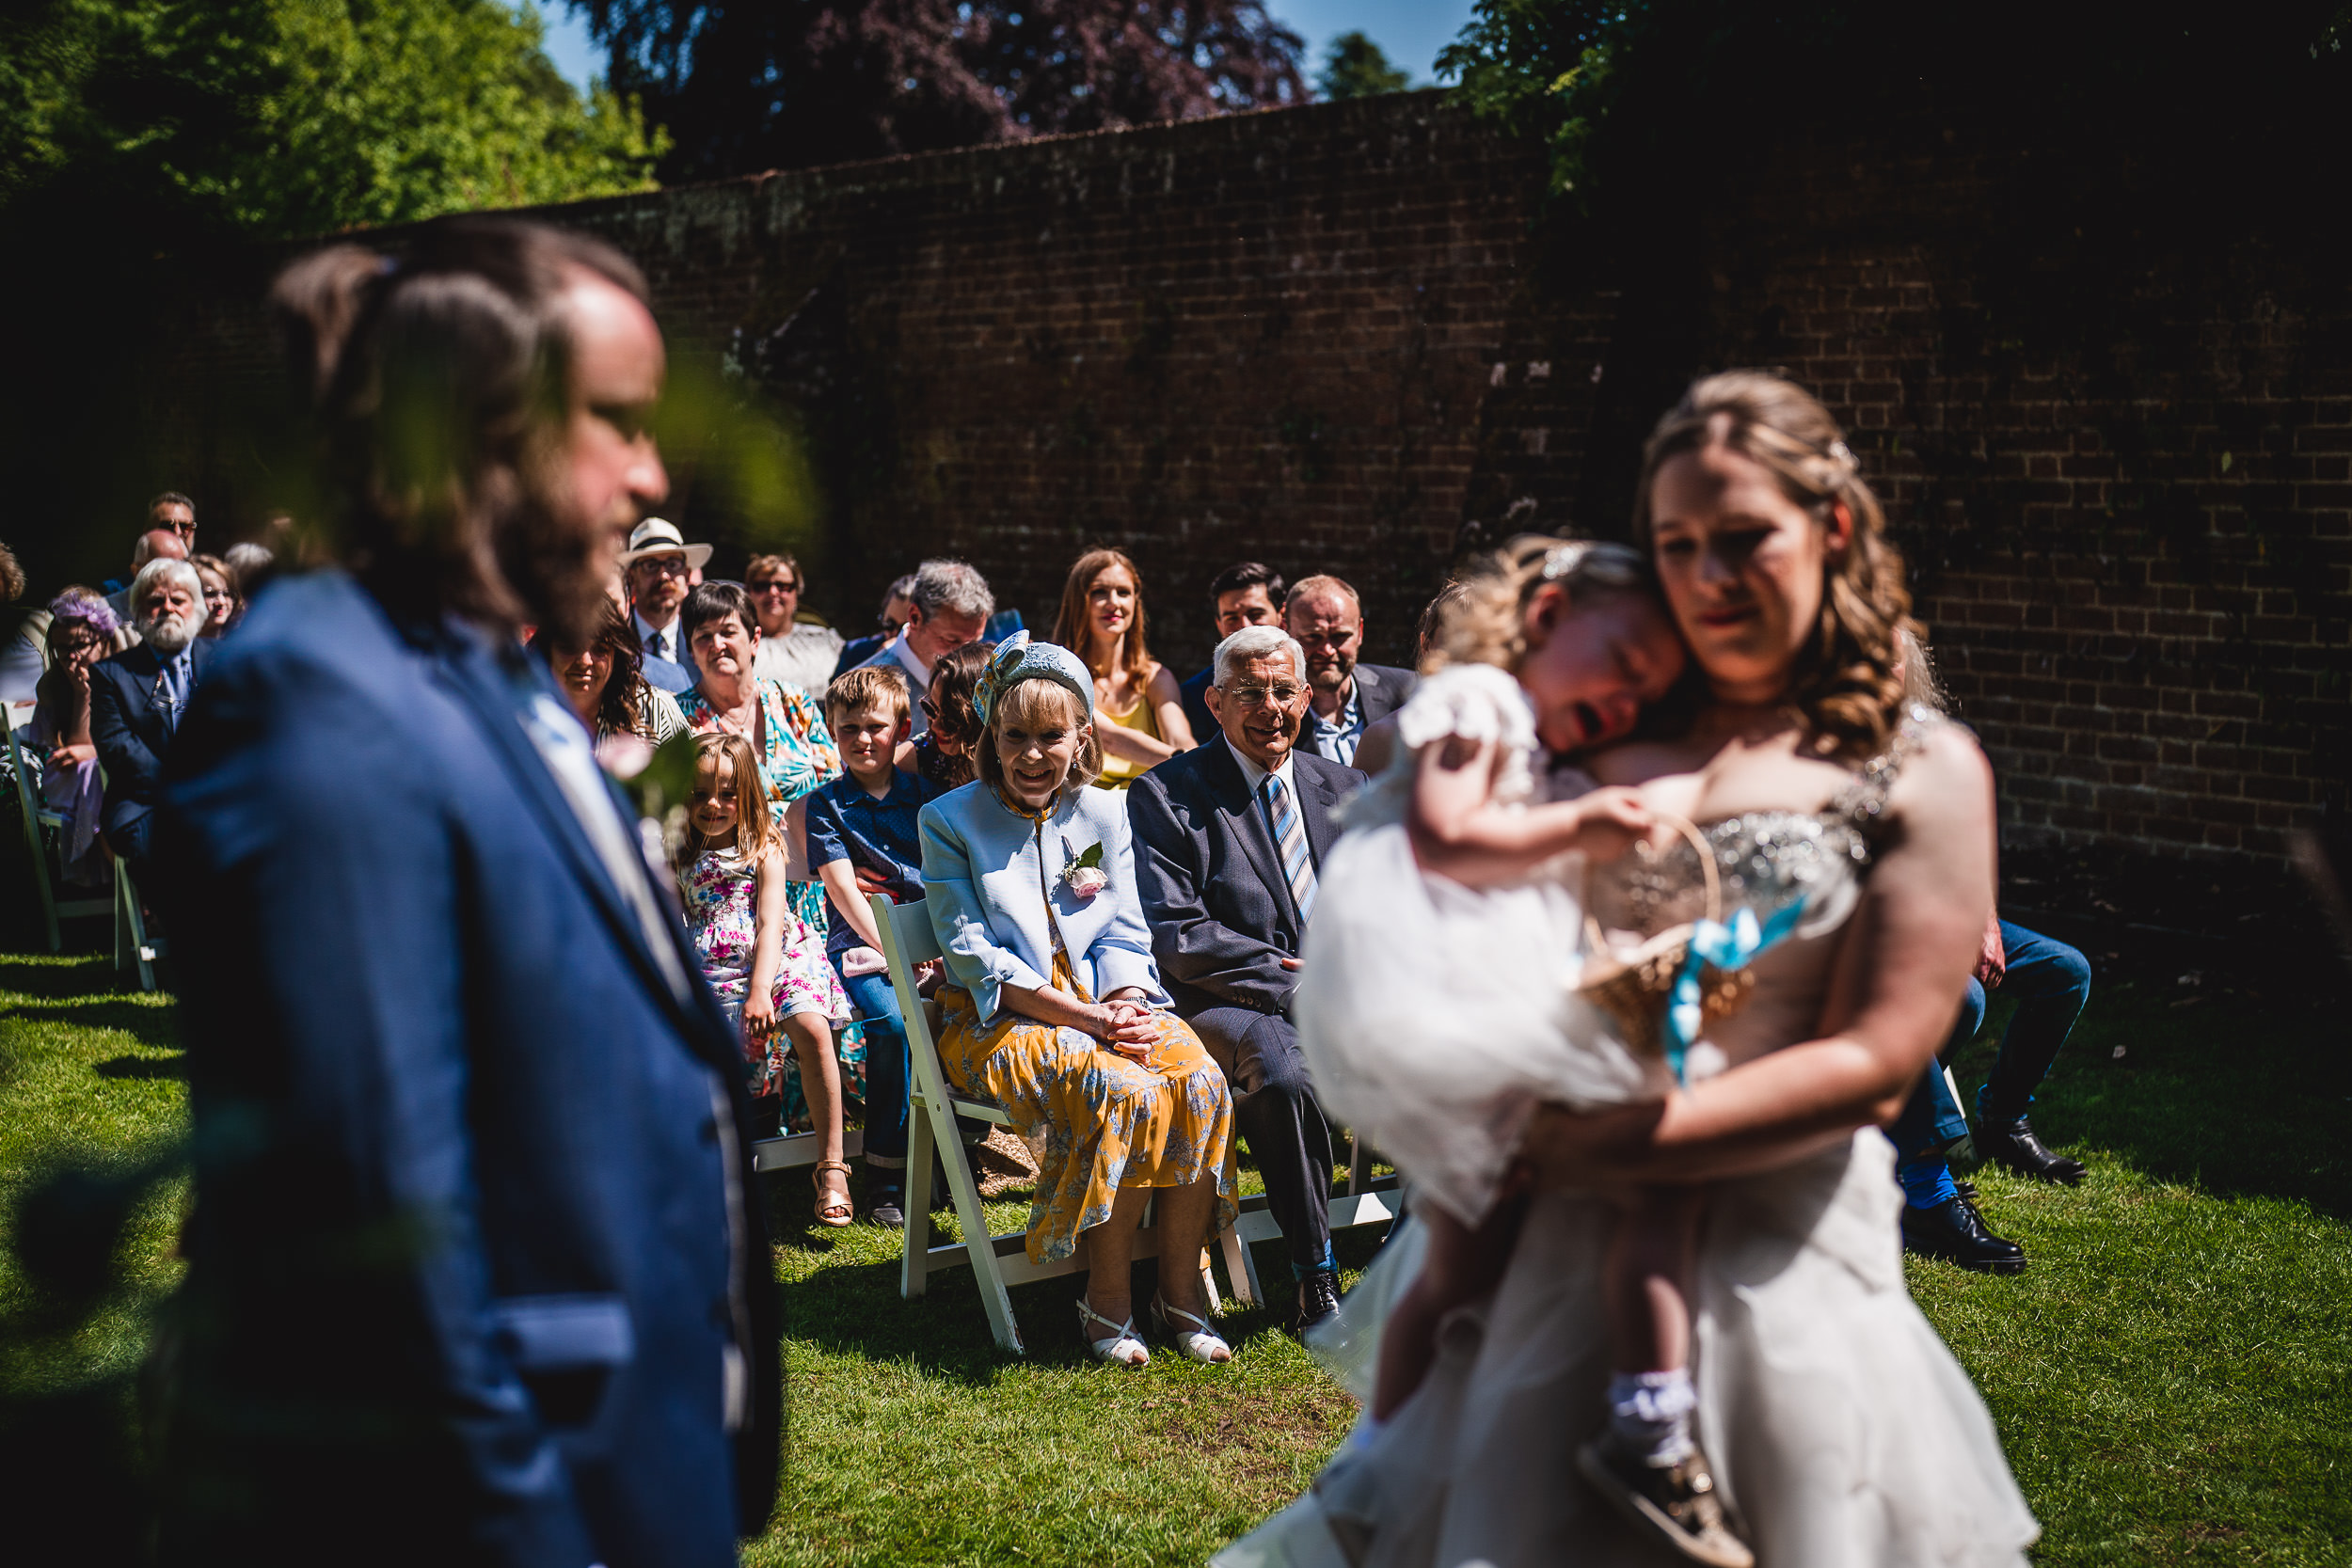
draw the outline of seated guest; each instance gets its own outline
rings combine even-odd
[[[886,592],[879,615],[880,632],[849,641],[842,649],[833,671],[835,677],[868,661],[876,654],[894,641],[903,627],[910,608],[916,574],[909,573],[894,580]]]
[[[898,668],[905,677],[914,700],[926,695],[936,661],[957,648],[981,640],[995,606],[993,594],[982,574],[965,562],[943,558],[922,562],[911,586],[906,623],[898,638],[864,661],[865,666]],[[918,737],[927,732],[929,722],[918,706],[913,731]]]
[[[675,524],[657,517],[645,519],[629,534],[628,548],[618,557],[633,607],[631,622],[642,650],[642,675],[658,688],[676,694],[693,686],[696,675],[688,643],[689,630],[680,625],[679,612],[697,574],[708,562],[712,547],[706,544],[688,545]]]
[[[2083,1163],[2056,1153],[2040,1143],[2026,1110],[2087,1004],[2092,975],[2084,955],[2069,945],[2000,918],[1990,920],[1954,1030],[1887,1134],[1898,1148],[1897,1178],[1906,1195],[1901,1228],[1905,1247],[1917,1255],[1947,1259],[1977,1273],[2021,1273],[2027,1259],[2020,1244],[1993,1233],[1976,1206],[1973,1191],[1963,1192],[1951,1177],[1947,1151],[1969,1132],[1941,1066],[1976,1037],[1987,1010],[1989,988],[2018,996],[2018,1005],[2003,1033],[1994,1071],[1979,1091],[1977,1149],[1979,1156],[2035,1180],[2076,1185],[2087,1173]]]
[[[1306,578],[1290,590],[1285,608],[1285,627],[1304,647],[1311,696],[1308,728],[1300,739],[1301,749],[1351,767],[1365,729],[1403,705],[1417,686],[1417,675],[1406,670],[1359,662],[1363,643],[1364,622],[1357,591],[1341,579],[1327,575]]]
[[[185,561],[188,549],[180,533],[169,526],[156,526],[139,535],[135,544],[132,564],[134,578],[152,560]],[[135,629],[143,612],[135,597],[133,585],[127,585],[107,594],[107,600],[121,624]]]
[[[60,848],[66,880],[81,887],[101,887],[108,880],[109,867],[98,847],[103,804],[98,752],[91,737],[91,671],[123,641],[110,606],[95,591],[76,586],[66,589],[49,605],[46,641],[50,667],[39,679],[30,736],[42,754],[41,803],[64,816]]]
[[[1316,894],[1316,869],[1338,837],[1336,808],[1364,782],[1357,770],[1295,750],[1309,706],[1303,651],[1280,627],[1258,625],[1239,630],[1217,646],[1208,699],[1222,736],[1152,771],[1129,790],[1138,894],[1169,994],[1232,1085],[1235,1119],[1263,1171],[1269,1208],[1283,1231],[1298,1290],[1294,1327],[1301,1332],[1337,1310],[1339,1294],[1327,1211],[1333,1140],[1313,1094],[1291,1016],[1302,942]]]
[[[897,765],[916,774],[940,794],[972,782],[977,775],[973,758],[983,730],[972,700],[977,684],[994,652],[995,642],[970,643],[942,657],[934,666],[932,683],[917,706],[928,724],[923,734],[900,746]]]
[[[90,673],[90,734],[106,778],[103,814],[103,834],[110,848],[127,863],[135,879],[145,876],[163,765],[186,705],[216,646],[199,635],[205,618],[201,579],[183,559],[158,557],[139,570],[128,592],[139,610],[140,643],[93,667]]]
[[[813,701],[821,703],[845,641],[834,628],[801,619],[798,610],[807,583],[795,556],[766,554],[753,557],[745,567],[744,585],[758,617],[761,638],[755,673],[797,688]]]
[[[1130,558],[1115,548],[1100,548],[1082,555],[1068,574],[1052,641],[1078,654],[1093,673],[1096,714],[1107,723],[1099,731],[1105,761],[1096,787],[1122,790],[1146,770],[1195,746],[1192,731],[1183,713],[1180,687],[1174,675],[1150,655],[1146,639],[1147,618],[1139,572]]]
[[[218,639],[233,622],[238,607],[234,575],[220,557],[199,553],[189,558],[203,584],[203,603],[207,616],[200,636]]]
[[[1102,762],[1092,714],[1093,675],[1071,652],[1018,634],[999,646],[976,697],[986,730],[977,756],[978,781],[924,806],[921,816],[923,883],[950,982],[938,992],[945,1018],[939,1055],[953,1085],[1002,1103],[1021,1133],[1043,1150],[1026,1240],[1033,1261],[1070,1257],[1085,1238],[1088,1285],[1077,1310],[1092,1355],[1134,1368],[1150,1359],[1132,1317],[1130,1275],[1136,1225],[1156,1188],[1161,1290],[1151,1314],[1187,1357],[1203,1362],[1232,1359],[1205,1318],[1200,1254],[1214,1223],[1229,1223],[1236,1209],[1226,1171],[1232,1106],[1224,1078],[1192,1032],[1167,1009],[1138,898],[1126,812],[1119,798],[1086,787]]]
[[[543,653],[556,680],[576,713],[600,744],[614,736],[632,736],[657,747],[689,728],[674,696],[645,681],[641,673],[642,657],[634,630],[617,606],[605,602],[592,642],[580,650],[564,647],[557,637],[545,632],[533,639],[533,646]]]
[[[1243,562],[1228,567],[1214,579],[1210,587],[1216,638],[1220,641],[1248,626],[1281,624],[1285,585],[1281,576],[1259,562]],[[1180,691],[1185,717],[1196,738],[1204,742],[1220,729],[1206,702],[1205,693],[1215,675],[1215,660],[1181,684]]]
[[[741,585],[722,581],[703,583],[685,598],[677,624],[699,675],[695,685],[676,698],[682,716],[695,733],[720,731],[739,735],[749,740],[763,770],[771,807],[787,842],[798,844],[804,834],[803,799],[840,773],[839,756],[817,705],[797,689],[755,674],[759,631],[750,599]],[[788,897],[797,917],[818,932],[829,928],[827,903],[821,888],[812,880],[795,879]]]
[[[866,899],[870,893],[886,894],[896,904],[922,900],[918,812],[938,791],[895,764],[896,752],[912,725],[905,681],[893,669],[867,668],[851,671],[833,682],[826,694],[826,719],[842,758],[844,773],[808,798],[807,861],[832,904],[827,951],[845,990],[867,1024],[865,1151],[868,1212],[879,1225],[902,1226],[910,1061],[903,1019],[882,952],[882,939]]]

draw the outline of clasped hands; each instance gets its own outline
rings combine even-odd
[[[1114,992],[1089,1009],[1093,1017],[1088,1030],[1104,1049],[1140,1064],[1147,1060],[1153,1037],[1152,1011],[1139,988],[1129,987]]]

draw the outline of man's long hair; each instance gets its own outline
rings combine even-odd
[[[564,294],[577,269],[610,281],[644,302],[646,287],[635,265],[607,245],[540,225],[498,218],[459,217],[424,225],[396,256],[352,245],[332,245],[294,261],[278,278],[270,297],[294,374],[314,408],[346,561],[388,608],[409,613],[453,612],[502,630],[530,620],[561,630],[576,644],[593,632],[601,587],[588,568],[596,540],[561,521],[562,487],[570,483],[559,461],[573,353]]]

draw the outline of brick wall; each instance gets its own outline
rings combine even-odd
[[[559,218],[613,239],[646,266],[685,380],[727,366],[729,394],[782,408],[803,432],[817,503],[756,476],[792,471],[793,457],[747,465],[689,429],[671,441],[684,518],[731,551],[795,530],[818,565],[818,602],[861,624],[889,578],[930,551],[966,555],[1037,625],[1050,620],[1068,560],[1094,542],[1127,547],[1146,570],[1159,650],[1186,670],[1207,652],[1206,581],[1233,559],[1338,572],[1364,589],[1375,657],[1405,660],[1412,620],[1462,547],[1524,527],[1620,531],[1640,435],[1690,372],[1739,363],[1783,364],[1836,409],[1889,503],[1947,685],[2001,770],[2007,841],[2276,860],[2344,779],[2352,565],[2352,313],[2335,272],[2249,245],[2222,259],[2025,264],[1992,242],[2023,184],[2044,179],[2032,148],[1954,145],[1950,134],[1787,149],[1672,267],[1648,268],[1538,214],[1539,162],[1423,94],[746,180],[562,209]],[[173,352],[208,398],[183,421],[188,462],[225,494],[257,494],[230,436],[267,357],[247,308],[269,257],[232,269]]]

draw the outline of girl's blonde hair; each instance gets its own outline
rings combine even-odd
[[[1906,634],[1918,639],[1899,550],[1886,538],[1883,513],[1832,416],[1817,400],[1787,378],[1766,371],[1731,371],[1701,379],[1662,417],[1645,446],[1633,515],[1634,536],[1646,549],[1652,543],[1651,494],[1658,469],[1670,458],[1720,444],[1771,471],[1786,496],[1827,530],[1841,502],[1851,518],[1852,539],[1842,559],[1826,563],[1820,618],[1792,672],[1789,700],[1809,725],[1816,752],[1854,760],[1883,752],[1904,699],[1899,641]]]
[[[1148,649],[1144,584],[1139,569],[1126,553],[1114,547],[1102,547],[1084,553],[1073,565],[1067,577],[1051,641],[1079,655],[1098,678],[1109,676],[1109,669],[1094,669],[1090,650],[1090,621],[1089,597],[1095,579],[1113,565],[1125,569],[1135,586],[1134,620],[1124,637],[1123,662],[1125,673],[1139,682],[1147,677],[1153,662]]]
[[[1431,607],[1438,620],[1422,659],[1423,673],[1432,673],[1449,664],[1488,663],[1515,673],[1527,656],[1526,610],[1536,592],[1549,582],[1563,586],[1572,606],[1581,606],[1608,594],[1634,593],[1659,596],[1650,564],[1640,551],[1620,543],[1523,534],[1476,562],[1463,577],[1448,586]]]
[[[731,848],[747,863],[757,863],[778,840],[777,828],[768,803],[765,776],[751,743],[741,736],[724,732],[708,732],[696,735],[695,782],[699,787],[707,772],[714,781],[722,759],[731,766],[738,817],[733,845],[715,847]],[[693,827],[690,818],[682,853],[688,864],[707,847],[702,833]]]
[[[1073,729],[1089,721],[1077,697],[1057,679],[1035,676],[1016,682],[997,698],[980,742],[971,750],[979,781],[1001,796],[1009,790],[996,742],[1002,727],[1009,722],[1031,732],[1058,723]],[[1070,790],[1090,785],[1103,770],[1104,759],[1099,734],[1090,728],[1080,745],[1063,787]]]

